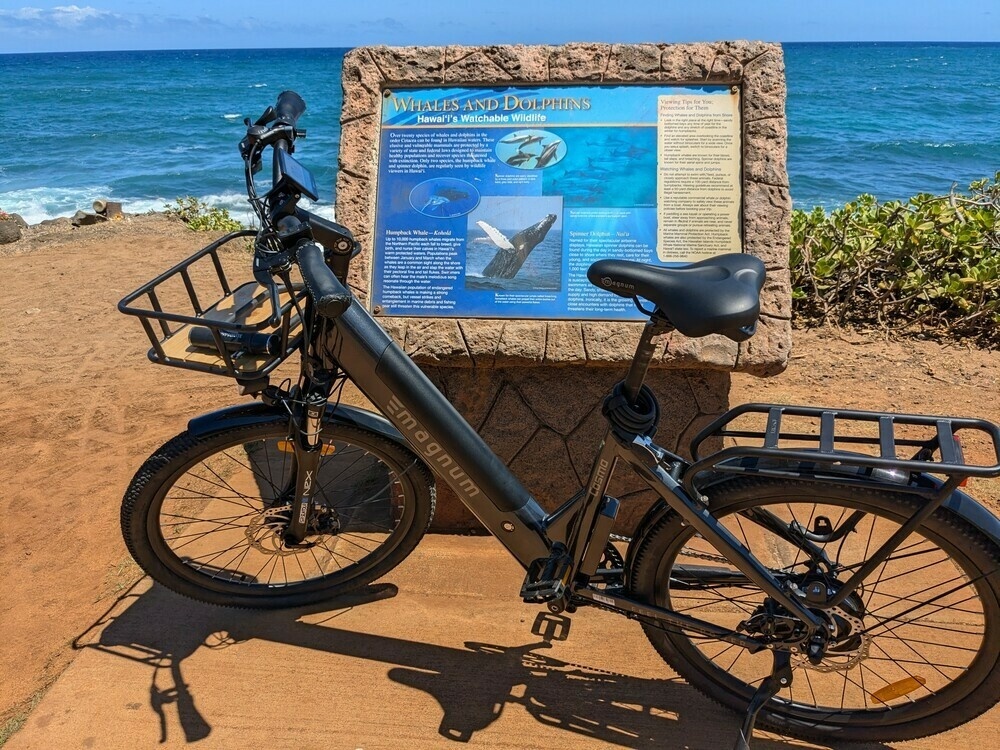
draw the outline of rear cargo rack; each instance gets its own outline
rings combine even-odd
[[[246,383],[263,378],[299,347],[303,335],[299,311],[304,308],[306,292],[301,283],[287,286],[276,279],[277,288],[264,287],[252,280],[233,286],[225,271],[219,253],[223,245],[237,239],[256,236],[254,229],[231,233],[214,242],[137,289],[119,302],[118,311],[139,318],[151,344],[147,357],[154,363],[231,377]],[[241,346],[239,337],[253,339],[257,349]],[[250,267],[248,256],[242,265]]]
[[[948,492],[968,477],[992,477],[1000,475],[1000,428],[990,422],[977,419],[753,403],[739,406],[727,412],[711,423],[694,438],[690,447],[694,462],[684,475],[685,488],[694,493],[699,476],[710,470],[743,473],[749,472],[771,476],[801,476],[803,464],[819,474],[844,474],[849,467],[862,483],[909,484],[912,473],[924,473],[944,476]],[[995,461],[991,464],[967,463],[960,436],[962,432],[988,437]],[[742,442],[707,455],[701,453],[702,443],[711,438],[734,439]],[[842,475],[835,481],[846,482]]]

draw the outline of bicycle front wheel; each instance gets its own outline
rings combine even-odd
[[[373,432],[347,425],[327,424],[322,431],[323,447],[308,535],[301,545],[288,546],[281,535],[289,519],[295,484],[295,464],[287,417],[277,417],[257,424],[232,428],[203,438],[183,433],[167,443],[141,466],[126,493],[121,512],[122,531],[131,555],[154,580],[182,595],[215,604],[256,608],[294,607],[324,600],[367,584],[390,571],[412,551],[431,521],[434,504],[432,480],[425,466],[408,450]]]
[[[838,607],[814,610],[828,621],[834,635],[822,663],[813,664],[794,646],[793,624],[772,601],[674,513],[668,514],[646,535],[635,556],[630,583],[632,593],[643,600],[735,630],[760,636],[768,626],[776,647],[792,651],[793,683],[763,707],[758,725],[804,739],[868,741],[906,740],[941,732],[971,720],[996,704],[1000,691],[1000,551],[989,537],[943,507],[921,526]],[[909,494],[758,477],[742,477],[721,482],[708,491],[713,515],[779,579],[802,588],[819,579],[834,592],[926,501]],[[769,650],[753,654],[738,646],[690,633],[644,625],[647,636],[664,659],[697,690],[743,714],[756,687],[771,672],[773,659]],[[813,532],[811,546],[784,531],[795,528]],[[823,573],[816,572],[817,549],[830,563]]]

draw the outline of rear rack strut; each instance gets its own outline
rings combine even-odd
[[[825,469],[845,467],[902,472],[908,477],[911,473],[922,472],[947,476],[948,493],[968,477],[992,477],[1000,475],[1000,428],[990,422],[978,419],[752,403],[731,409],[711,423],[693,439],[690,449],[695,461],[684,474],[683,483],[686,489],[697,496],[696,487],[698,477],[708,471],[753,472],[767,475],[789,476],[793,465],[812,464]],[[991,441],[996,461],[992,465],[968,464],[958,434],[962,431],[985,433]],[[753,445],[735,445],[704,456],[700,449],[706,440],[714,437],[759,442]],[[781,430],[785,416],[813,418],[819,421],[819,429],[811,432]],[[877,423],[877,436],[844,434],[843,428],[852,423]],[[933,437],[920,439],[897,435],[899,426],[933,428]],[[751,422],[756,415],[758,428],[733,428],[733,422],[748,415]],[[876,447],[877,455],[854,452],[839,446]],[[890,482],[887,471],[873,473],[865,482]],[[917,449],[910,458],[905,458],[906,449]],[[790,442],[801,444],[793,448],[786,445]]]

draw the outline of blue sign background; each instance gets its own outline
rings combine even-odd
[[[677,87],[634,85],[499,88],[493,89],[437,88],[390,91],[384,100],[380,149],[372,303],[382,315],[563,319],[632,319],[641,317],[631,302],[592,287],[585,277],[590,263],[609,256],[656,264],[657,98],[666,93],[729,93],[727,86]]]

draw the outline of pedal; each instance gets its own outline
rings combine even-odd
[[[531,629],[532,634],[541,638],[545,642],[550,643],[553,641],[565,641],[568,637],[571,625],[571,620],[566,616],[544,612],[538,612]]]
[[[566,592],[572,562],[565,545],[557,544],[552,547],[552,554],[547,558],[538,558],[529,565],[525,580],[521,589],[521,597],[525,603],[535,604],[549,602],[563,597]]]

